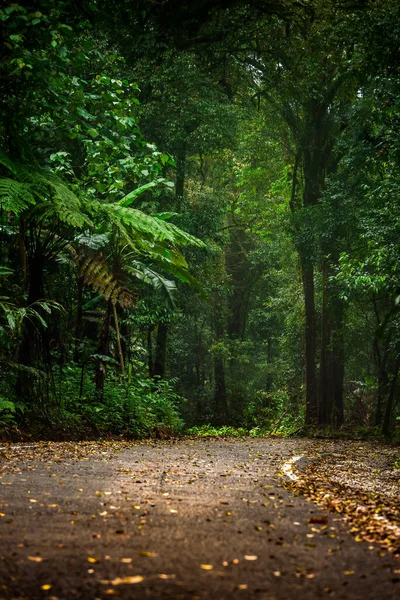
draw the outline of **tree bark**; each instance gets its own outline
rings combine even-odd
[[[157,331],[156,347],[156,351],[153,369],[153,377],[164,378],[166,367],[166,353],[167,345],[168,325],[164,323],[159,323]]]
[[[331,258],[326,258],[323,262],[322,270],[323,280],[323,295],[322,320],[320,369],[319,402],[318,421],[320,425],[327,425],[340,426],[344,423],[343,401],[344,357],[343,330],[343,304],[332,288],[330,278],[333,272]]]
[[[186,145],[184,142],[181,147],[178,151],[176,157],[176,177],[175,186],[176,208],[179,213],[180,209],[181,211],[184,194],[185,177],[186,169]]]
[[[305,421],[306,425],[315,424],[317,417],[317,387],[316,364],[317,339],[314,288],[314,272],[312,262],[303,257],[302,266],[302,274],[303,288],[305,307],[305,371],[306,393],[306,404]]]
[[[223,356],[217,351],[214,357],[214,402],[215,410],[214,423],[218,426],[227,424],[228,418],[228,405],[226,384],[225,371],[225,365]],[[222,342],[224,337],[224,318],[221,303],[222,299],[217,297],[214,309],[214,329],[215,341]]]
[[[98,352],[99,355],[107,356],[109,352],[109,336],[111,313],[111,301],[108,301],[100,333]],[[105,379],[106,377],[106,364],[100,359],[98,359],[96,364],[95,381],[96,390],[99,395],[103,397]]]
[[[44,295],[44,274],[43,270],[44,260],[42,254],[36,250],[29,256],[28,254],[29,280],[28,297],[27,302],[28,306],[42,299]],[[31,367],[34,363],[34,357],[37,344],[37,325],[29,319],[25,319],[22,332],[21,341],[18,351],[18,362],[27,367]],[[34,382],[31,374],[25,371],[20,371],[16,383],[16,395],[23,401],[28,402],[32,399]]]
[[[123,376],[125,372],[125,369],[124,358],[122,349],[120,332],[118,320],[118,316],[117,312],[116,305],[115,303],[112,303],[112,305],[114,320],[116,335],[116,339],[119,356],[120,362],[121,372]]]
[[[83,304],[83,291],[84,283],[82,277],[78,277],[77,284],[77,305],[76,309],[75,330],[75,339],[74,358],[74,362],[77,363],[80,361],[81,351],[81,344],[83,336],[83,312],[82,308]]]
[[[149,327],[147,330],[147,349],[148,367],[148,371],[149,377],[153,377],[153,358],[152,339],[152,335],[153,327]]]
[[[384,419],[383,423],[382,432],[384,436],[389,437],[390,435],[392,415],[394,406],[394,401],[397,385],[397,381],[399,373],[400,367],[400,354],[397,358],[393,371],[388,398],[387,401]]]

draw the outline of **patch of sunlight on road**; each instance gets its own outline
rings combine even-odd
[[[298,455],[300,456],[295,456],[290,459],[289,461],[285,462],[282,468],[283,473],[292,480],[294,481],[298,480],[299,477],[293,472],[293,468],[294,464],[300,460],[305,455]]]

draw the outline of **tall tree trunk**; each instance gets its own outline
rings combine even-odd
[[[386,407],[382,430],[383,435],[387,437],[390,435],[392,415],[394,406],[394,401],[397,385],[397,381],[399,373],[400,367],[400,355],[398,355],[393,371]]]
[[[83,337],[83,312],[82,308],[83,306],[83,291],[84,285],[83,278],[79,276],[77,280],[77,304],[76,308],[75,331],[75,342],[74,357],[74,362],[79,363],[81,355],[81,345]]]
[[[156,349],[154,364],[153,369],[153,377],[164,378],[166,367],[166,353],[167,345],[168,325],[165,323],[159,323],[157,330]]]
[[[153,377],[153,356],[152,339],[152,335],[153,327],[149,327],[147,330],[147,349],[148,369],[148,373],[149,377]]]
[[[214,359],[214,376],[215,384],[214,393],[215,413],[215,417],[214,421],[216,425],[227,425],[228,411],[227,394],[225,376],[225,369],[223,357],[217,356]]]
[[[109,299],[101,328],[98,349],[98,354],[105,356],[108,356],[109,352],[109,337],[111,313],[112,311],[111,301]],[[99,396],[103,397],[105,379],[106,377],[106,363],[99,358],[96,364],[95,381],[96,390]]]
[[[383,410],[385,397],[387,396],[389,388],[388,362],[389,352],[392,336],[392,330],[390,326],[387,330],[383,346],[383,353],[381,346],[381,340],[382,334],[380,331],[382,321],[379,312],[377,300],[373,299],[374,312],[375,312],[377,323],[373,345],[373,350],[378,372],[378,385],[375,416],[375,426],[381,426],[383,422]],[[385,301],[385,308],[388,309],[387,303]]]
[[[225,372],[224,357],[217,351],[214,357],[214,398],[215,414],[214,421],[215,425],[224,425],[228,423],[228,405]],[[222,342],[224,335],[224,324],[223,311],[221,307],[221,298],[216,298],[216,304],[214,308],[214,333],[216,342]]]
[[[306,403],[305,422],[307,426],[315,423],[317,419],[317,412],[318,408],[317,401],[316,351],[317,351],[317,334],[314,289],[314,274],[312,262],[304,258],[302,262],[302,274],[303,288],[305,307],[305,370],[306,392]]]
[[[305,418],[306,426],[315,423],[317,419],[318,407],[318,394],[316,368],[317,338],[317,330],[315,304],[314,263],[312,240],[307,240],[307,233],[303,232],[303,239],[300,243],[298,248],[301,260],[303,289],[305,306],[305,369],[306,391],[306,409]],[[315,101],[310,100],[310,116],[309,133],[302,149],[304,174],[303,206],[307,208],[314,205],[318,202],[324,179],[325,170],[323,162],[322,141],[322,121]]]
[[[116,334],[116,338],[117,346],[120,362],[121,372],[123,376],[125,372],[125,369],[124,358],[122,349],[120,332],[116,304],[112,303],[113,314],[114,318],[114,322]]]
[[[332,289],[330,278],[333,272],[331,258],[324,259],[322,268],[323,284],[322,324],[321,341],[319,403],[318,420],[319,424],[340,426],[344,423],[343,401],[344,357],[343,330],[343,304]]]
[[[184,190],[186,169],[186,143],[183,143],[177,152],[176,157],[176,177],[175,186],[176,208],[177,212],[181,211],[184,194]]]
[[[42,299],[44,295],[44,273],[43,271],[44,259],[42,255],[39,251],[35,251],[29,258],[29,283],[27,304],[30,305]],[[22,365],[29,367],[33,366],[34,362],[34,357],[37,352],[37,338],[38,334],[37,325],[29,319],[25,319],[20,344],[18,351],[18,362]],[[31,374],[26,371],[20,371],[16,383],[16,394],[23,401],[28,402],[32,399],[34,382]]]

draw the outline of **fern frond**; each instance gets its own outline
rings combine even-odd
[[[0,164],[4,167],[14,175],[17,173],[17,167],[11,159],[6,155],[2,152],[0,152]]]
[[[173,244],[180,245],[186,245],[188,244],[200,247],[205,247],[205,245],[201,240],[182,230],[178,227],[162,219],[146,214],[139,210],[126,207],[113,203],[107,204],[100,204],[101,209],[107,216],[110,221],[116,224],[119,223],[124,225],[131,231],[151,238],[155,241],[163,242],[167,241]]]
[[[1,397],[0,398],[0,411],[9,410],[10,412],[15,413],[16,409],[14,402],[8,400]]]
[[[27,208],[30,205],[35,204],[35,198],[32,193],[29,185],[9,178],[0,178],[0,205],[4,210],[12,212],[17,215]]]
[[[123,285],[112,272],[103,254],[99,253],[92,255],[78,255],[79,267],[80,274],[85,284],[91,287],[96,292],[107,300],[111,300],[113,304],[118,304],[124,308],[135,306],[135,298],[128,288]]]
[[[65,183],[56,178],[41,174],[31,177],[31,184],[34,192],[41,200],[40,210],[42,211],[43,215],[49,218],[57,218],[63,223],[74,228],[82,229],[85,226],[92,226],[93,224],[89,217],[82,209],[82,201]]]

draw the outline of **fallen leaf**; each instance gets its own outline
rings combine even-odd
[[[132,558],[121,558],[121,562],[124,563],[128,564],[132,563]]]
[[[176,575],[174,574],[157,574],[158,578],[165,580],[174,579],[176,578]]]
[[[244,559],[248,561],[254,561],[258,559],[258,556],[256,555],[244,555]]]
[[[37,562],[39,563],[43,561],[43,558],[38,556],[28,556],[27,559],[33,562]]]
[[[201,564],[200,567],[201,569],[206,570],[211,570],[213,569],[213,565],[205,564]]]
[[[309,519],[309,523],[312,524],[328,524],[328,518],[326,517],[318,516],[314,516]]]
[[[248,589],[248,585],[246,584],[239,584],[237,587],[238,590],[246,590]]]
[[[140,553],[139,551],[139,556],[144,557],[155,557],[159,555],[153,552],[145,551],[141,551]]]
[[[356,572],[353,570],[346,570],[342,572],[344,573],[342,574],[347,575],[352,575]]]
[[[92,557],[88,556],[87,558],[88,562],[92,564],[96,564],[99,563],[99,558],[97,557]]]
[[[117,578],[113,579],[110,583],[115,586],[117,585],[124,584],[136,584],[141,582],[145,579],[144,578],[143,576],[138,575],[136,576],[129,576],[121,578]]]
[[[47,591],[45,590],[50,590],[52,587],[52,585],[50,584],[43,584],[41,587],[42,590]]]

